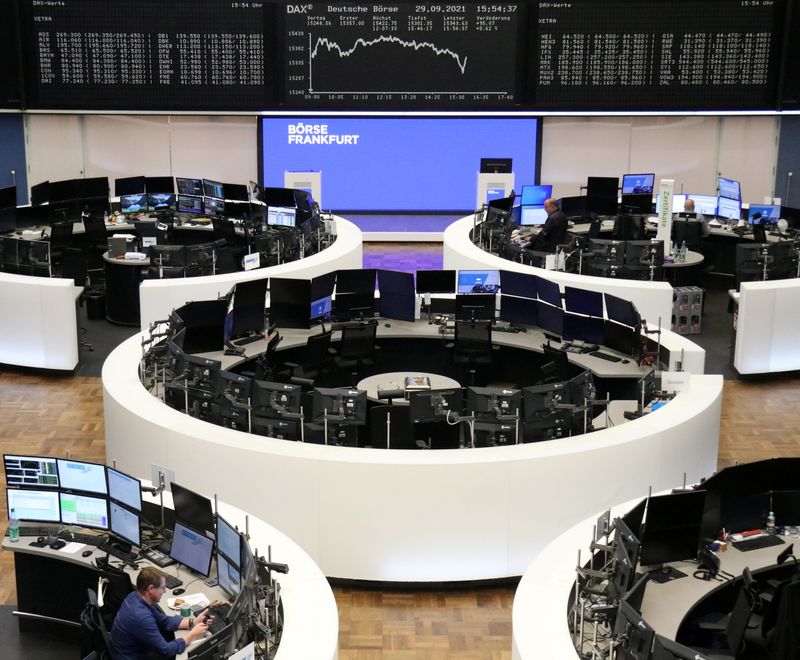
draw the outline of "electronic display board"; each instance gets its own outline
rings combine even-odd
[[[14,3],[3,0],[0,4],[0,108],[21,108],[20,63],[16,13]]]

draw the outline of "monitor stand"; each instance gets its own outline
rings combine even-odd
[[[650,581],[656,583],[661,584],[685,577],[687,577],[687,574],[671,566],[662,566],[653,569],[650,573]]]

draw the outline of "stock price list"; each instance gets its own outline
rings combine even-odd
[[[617,110],[709,110],[774,108],[781,37],[781,23],[784,9],[782,0],[673,0],[669,2],[644,0],[566,0],[536,2],[536,44],[531,50],[534,56],[529,81],[536,107],[544,109]]]
[[[286,104],[291,107],[408,108],[423,107],[476,108],[507,107],[515,103],[517,86],[516,57],[520,3],[484,4],[445,4],[416,2],[389,4],[349,2],[285,6],[286,59]]]
[[[181,0],[177,2],[160,2],[156,0],[22,0],[27,69],[26,74],[29,106],[46,108],[177,110],[241,110],[262,108],[266,102],[268,68],[265,59],[265,12],[263,3],[222,0]]]

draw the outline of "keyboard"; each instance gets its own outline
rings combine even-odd
[[[610,354],[604,353],[600,351],[594,351],[589,353],[589,355],[606,360],[610,362],[620,362],[621,358]]]
[[[19,530],[20,536],[46,536],[44,537],[53,536],[57,536],[62,527],[60,526],[20,526]],[[8,536],[8,529],[6,529],[5,535]]]
[[[133,563],[137,558],[137,554],[132,552],[126,552],[108,543],[102,543],[98,546],[98,550],[127,563]]]
[[[765,535],[747,539],[733,543],[733,545],[736,549],[744,552],[783,544],[786,542],[779,537],[774,535]]]
[[[67,530],[61,530],[57,535],[59,539],[69,542],[84,543],[82,544],[98,547],[102,545],[107,539],[106,535],[88,534],[75,532],[75,534]]]
[[[152,563],[162,568],[177,563],[166,554],[155,548],[151,548],[142,551],[142,556]]]
[[[228,603],[221,603],[209,608],[209,616],[214,618],[208,626],[208,631],[213,634],[220,632],[228,623],[228,618],[231,607]],[[194,617],[202,612],[208,606],[197,606],[192,609]]]
[[[167,589],[173,589],[183,585],[183,581],[175,576],[162,571],[160,571],[165,578],[165,585]]]

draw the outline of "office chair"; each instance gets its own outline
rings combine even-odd
[[[79,306],[83,305],[86,299],[87,293],[87,264],[85,259],[76,255],[74,250],[68,250],[64,255],[61,265],[61,277],[67,279],[72,279],[76,285],[84,288],[78,299]],[[79,329],[79,342],[80,346],[86,348],[93,353],[95,347],[85,340],[84,336],[87,332],[87,328],[81,326]]]
[[[673,222],[672,231],[673,242],[679,247],[685,242],[688,249],[697,252],[702,252],[702,222],[692,222],[685,220],[677,220]]]
[[[377,322],[371,320],[370,322],[345,325],[342,331],[342,336],[338,347],[339,355],[333,360],[338,368],[347,368],[351,369],[352,385],[356,384],[358,376],[364,366],[373,364],[372,357],[376,349]]]
[[[237,272],[241,270],[241,262],[237,263],[233,250],[233,249],[225,245],[220,246],[217,241],[215,241],[216,263],[216,273],[221,274]]]
[[[82,633],[82,646],[81,657],[85,659],[91,657],[97,658],[97,660],[111,660],[112,641],[104,620],[101,615],[96,592],[92,589],[87,589],[88,602],[81,613],[80,617]]]
[[[594,219],[596,220],[591,221],[587,235],[587,238],[597,238],[600,236],[602,224],[600,220]]]
[[[765,227],[763,224],[753,224],[752,227],[752,231],[755,243],[767,243],[767,235]]]
[[[617,240],[641,240],[643,233],[643,224],[641,216],[637,216],[626,214],[621,214],[616,217],[612,233],[612,239]]]
[[[275,332],[268,341],[265,351],[256,357],[256,366],[253,372],[242,371],[242,375],[261,380],[272,380],[272,376],[275,364],[275,355],[277,347],[282,340],[282,336],[279,333]],[[267,335],[271,334],[268,330]]]
[[[724,630],[721,635],[716,636],[709,648],[692,647],[699,652],[719,659],[736,659],[744,644],[745,638],[752,612],[747,590],[742,584],[739,589],[733,606],[726,620]],[[726,647],[718,647],[718,642],[722,642]],[[698,629],[704,629],[701,624]],[[712,632],[719,632],[712,628]]]
[[[238,241],[238,237],[235,228],[235,224],[229,220],[221,218],[212,218],[213,234],[215,240],[225,240],[228,245],[232,247],[235,246]]]
[[[417,445],[414,438],[414,427],[410,418],[410,408],[406,405],[379,405],[373,407],[370,412],[370,430],[371,446],[375,448],[406,449],[416,449]],[[389,423],[387,432],[387,417]]]
[[[298,379],[306,381],[312,386],[314,381],[325,371],[332,357],[330,350],[332,330],[315,335],[309,336],[303,353],[301,362],[283,362],[282,371],[288,374],[291,381]]]
[[[469,377],[469,384],[473,386],[477,366],[491,366],[492,360],[491,321],[456,321],[453,348],[453,363],[467,366]]]
[[[55,264],[59,263],[63,257],[64,250],[71,245],[74,225],[70,222],[58,223],[52,225],[49,233],[50,253],[51,262]]]

